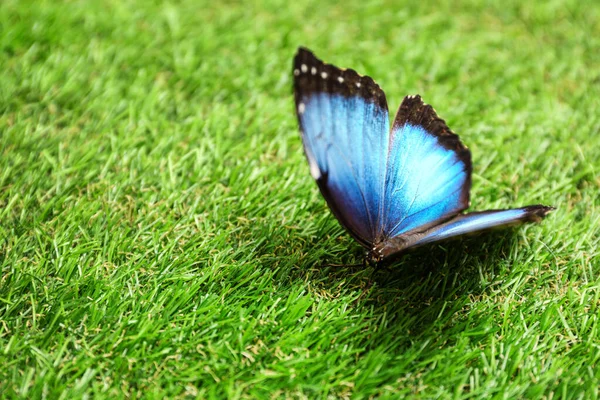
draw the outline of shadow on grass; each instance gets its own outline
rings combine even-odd
[[[267,226],[260,223],[249,224],[247,228],[239,232],[239,237],[231,237],[241,251],[234,267],[221,277],[224,282],[239,283],[241,274],[254,264],[253,272],[260,271],[257,276],[275,283],[278,295],[284,297],[289,293],[310,292],[312,298],[322,298],[327,310],[349,315],[336,320],[342,330],[345,323],[360,319],[363,332],[357,340],[366,351],[381,346],[393,353],[402,352],[418,342],[441,346],[460,337],[467,330],[469,340],[479,341],[498,326],[489,314],[481,303],[486,291],[506,273],[519,247],[517,230],[499,231],[423,247],[405,255],[386,269],[376,270],[371,267],[327,267],[326,264],[356,264],[363,260],[364,250],[332,224],[331,230],[316,232],[305,232],[302,227],[295,228],[273,225],[269,221]],[[253,253],[249,255],[247,247],[252,244]],[[255,240],[262,235],[260,243]]]
[[[312,268],[307,278],[321,281],[324,273],[330,287],[335,287],[347,281],[351,284],[358,284],[365,293],[364,303],[360,307],[372,307],[373,314],[386,314],[386,328],[393,331],[398,328],[412,338],[453,327],[456,320],[455,315],[479,299],[482,294],[496,279],[499,270],[504,271],[510,266],[509,253],[519,244],[515,229],[501,232],[490,232],[477,237],[469,237],[434,245],[419,248],[382,269],[353,267],[346,269],[339,267],[323,269]],[[360,261],[362,249],[353,257]],[[394,327],[396,323],[404,326]]]

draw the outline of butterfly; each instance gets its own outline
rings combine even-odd
[[[352,69],[341,69],[321,61],[310,50],[300,47],[293,61],[294,92],[296,111],[305,154],[313,177],[334,216],[358,243],[367,249],[367,263],[378,263],[395,258],[409,249],[463,235],[529,222],[540,222],[554,207],[534,205],[513,209],[463,213],[469,206],[472,168],[470,151],[448,127],[431,106],[424,103],[419,95],[405,96],[390,128],[386,95],[371,77],[360,75]]]

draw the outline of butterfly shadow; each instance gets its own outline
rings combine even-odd
[[[518,234],[513,230],[498,232],[492,232],[475,237],[468,237],[435,245],[418,248],[385,267],[358,268],[354,267],[347,269],[340,267],[328,268],[326,274],[331,285],[337,285],[340,280],[352,280],[348,274],[362,278],[365,292],[364,302],[360,307],[371,307],[375,315],[385,315],[387,328],[393,330],[397,329],[396,324],[402,325],[401,330],[408,334],[407,338],[452,327],[453,316],[477,300],[496,279],[497,275],[503,273],[511,264],[511,252],[517,248]]]
[[[475,302],[498,276],[505,273],[514,258],[512,252],[518,249],[518,234],[514,230],[499,231],[421,247],[416,249],[384,268],[366,266],[346,267],[342,266],[332,267],[328,264],[361,264],[366,251],[360,246],[353,246],[350,238],[341,233],[341,229],[333,224],[325,224],[326,228],[312,232],[298,231],[271,223],[258,221],[245,227],[238,232],[239,238],[229,238],[234,242],[240,257],[252,248],[252,254],[230,264],[227,274],[222,275],[223,284],[238,284],[242,274],[250,272],[246,263],[262,269],[276,282],[281,292],[292,290],[299,285],[309,285],[309,290],[332,299],[350,293],[357,298],[346,306],[356,308],[356,313],[362,313],[367,307],[374,318],[385,319],[385,328],[376,331],[391,331],[400,340],[410,341],[417,335],[426,335],[430,332],[453,327],[453,316],[463,308]],[[256,244],[255,237],[268,231],[270,236]],[[372,344],[378,343],[374,336]]]

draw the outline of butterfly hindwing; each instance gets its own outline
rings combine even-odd
[[[384,258],[397,255],[409,249],[420,246],[453,238],[459,236],[480,233],[488,230],[518,225],[528,222],[539,222],[555,208],[541,205],[533,205],[515,209],[501,210],[490,210],[459,215],[443,223],[424,230],[415,230],[391,239],[380,246],[379,251]]]
[[[479,212],[473,212],[458,216],[445,223],[430,229],[414,244],[420,245],[448,239],[457,236],[480,232],[496,228],[500,228],[519,224],[527,222],[539,222],[555,208],[541,205],[534,205],[521,208],[504,210],[490,210]]]
[[[344,227],[365,247],[370,247],[375,240],[381,215],[385,170],[389,132],[389,119],[385,94],[371,78],[359,75],[351,69],[343,70],[322,62],[306,49],[300,48],[294,60],[293,72],[296,109],[305,151],[311,172],[333,213]]]
[[[460,141],[458,136],[451,131],[430,105],[423,103],[421,96],[406,96],[399,109],[391,131],[385,190],[383,232],[384,238],[390,238],[420,227],[437,224],[458,214],[469,206],[469,194],[471,183],[471,156],[469,151]]]

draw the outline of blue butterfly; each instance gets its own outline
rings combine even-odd
[[[429,105],[425,104],[419,95],[405,97],[400,107],[390,130],[387,103],[384,93],[371,77],[360,75],[352,69],[341,69],[321,61],[308,49],[299,48],[293,67],[295,103],[303,143],[311,174],[334,215],[355,240],[368,250],[367,261],[377,263],[394,258],[409,249],[461,235],[528,222],[540,221],[555,208],[541,205],[505,210],[492,210],[462,214],[469,206],[472,168],[470,152]]]

